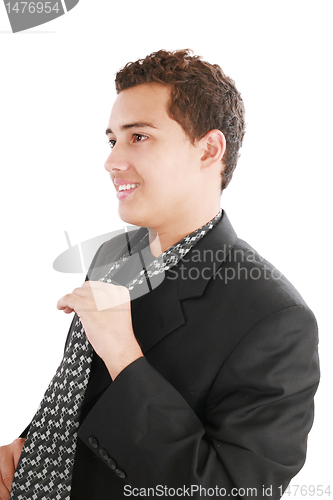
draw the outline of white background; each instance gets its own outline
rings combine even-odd
[[[332,304],[331,237],[332,143],[332,4],[329,0],[316,2],[259,0],[192,2],[187,0],[162,2],[144,1],[82,0],[70,13],[44,25],[21,33],[12,34],[4,5],[0,5],[1,78],[0,83],[1,246],[0,443],[5,444],[16,438],[30,421],[61,358],[70,318],[56,309],[56,301],[84,281],[84,274],[60,274],[52,268],[53,260],[68,247],[63,231],[68,231],[72,245],[120,227],[114,191],[103,165],[109,152],[105,132],[112,103],[115,97],[113,80],[116,71],[126,63],[160,49],[190,48],[210,62],[219,64],[235,81],[245,101],[247,129],[241,157],[232,182],[220,200],[239,236],[246,240],[288,277],[314,311],[319,323],[322,379],[316,398],[316,420],[309,437],[307,462],[292,484],[332,486],[332,403],[331,318]]]

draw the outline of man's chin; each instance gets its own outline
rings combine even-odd
[[[132,210],[125,210],[121,208],[123,207],[119,207],[118,212],[120,219],[125,223],[137,226],[145,226],[146,228],[146,224],[144,224],[144,220],[140,215],[136,213]]]

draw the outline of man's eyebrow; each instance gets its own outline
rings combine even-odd
[[[147,122],[137,122],[135,123],[127,124],[123,125],[120,127],[122,130],[126,130],[132,128],[152,128],[156,129],[158,128],[151,123]],[[111,129],[109,127],[106,131],[106,135],[113,133]]]

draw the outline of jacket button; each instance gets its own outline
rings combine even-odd
[[[126,476],[125,472],[120,469],[117,469],[117,467],[114,471],[118,477],[122,478],[122,479],[126,477]]]
[[[117,466],[116,462],[110,457],[109,456],[106,460],[107,465],[113,470],[115,470]]]
[[[109,458],[109,454],[107,450],[103,448],[100,448],[99,451],[100,456],[105,460],[107,460]]]
[[[99,443],[97,439],[91,436],[92,437],[89,437],[88,441],[92,448],[93,448],[97,449],[99,445]]]

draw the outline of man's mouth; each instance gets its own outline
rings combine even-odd
[[[137,183],[135,184],[127,184],[119,185],[118,187],[118,191],[121,191],[133,189],[139,186],[139,184]]]
[[[130,195],[138,188],[139,184],[137,183],[134,183],[130,184],[122,184],[118,185],[117,198],[120,200],[126,198]]]

